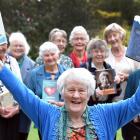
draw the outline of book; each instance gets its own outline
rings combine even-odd
[[[6,87],[0,82],[0,106],[5,108],[8,107],[14,106],[14,105],[16,102],[13,97],[12,95]]]
[[[41,91],[43,91],[42,95],[42,99],[47,102],[48,101],[53,101],[51,100],[55,101],[59,101],[59,95],[60,97],[58,90],[57,91],[56,81],[54,80],[43,80],[43,90]]]
[[[3,44],[7,43],[7,38],[5,32],[4,26],[1,14],[1,11],[0,14],[0,45]]]
[[[13,97],[11,93],[9,91],[3,84],[0,80],[0,106],[6,108],[4,107],[9,107],[14,105],[16,102]],[[4,26],[1,14],[1,11],[0,14],[0,45],[6,43],[7,43],[7,38],[6,38]]]
[[[5,34],[4,24],[3,23],[1,12],[0,13],[0,34]]]
[[[116,85],[114,81],[115,76],[114,74],[114,70],[112,69],[105,69],[103,70],[96,70],[95,73],[96,87],[96,88],[101,90],[103,95],[115,94],[116,92]]]
[[[134,19],[131,32],[129,42],[126,53],[126,56],[132,59],[140,62],[140,16],[135,16]]]

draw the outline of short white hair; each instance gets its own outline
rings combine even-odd
[[[64,94],[64,90],[66,85],[69,81],[73,81],[74,80],[79,82],[83,84],[88,87],[88,97],[94,94],[96,82],[95,81],[94,75],[90,74],[92,73],[87,70],[88,69],[82,68],[73,68],[69,69],[62,73],[62,76],[61,74],[57,81],[57,88],[60,93],[61,94],[63,95]]]
[[[53,43],[49,41],[45,42],[40,46],[39,51],[39,56],[43,57],[44,53],[44,52],[49,51],[47,52],[55,53],[59,55],[60,52],[57,46],[58,45],[56,45]]]
[[[9,42],[10,44],[15,41],[18,41],[22,43],[22,44],[25,48],[25,53],[27,56],[30,50],[30,47],[27,41],[25,35],[24,37],[23,33],[19,32],[14,32],[12,33],[11,34],[9,38]]]
[[[88,44],[89,40],[89,36],[86,30],[83,26],[75,26],[71,32],[70,34],[69,41],[72,46],[72,41],[76,33],[80,33],[79,32],[84,34],[85,36],[86,41]]]

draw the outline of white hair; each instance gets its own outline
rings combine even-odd
[[[85,37],[87,44],[89,40],[89,36],[86,30],[83,26],[75,26],[71,32],[70,34],[69,41],[72,46],[72,41],[76,33],[80,33],[79,32],[84,34],[85,36]]]
[[[84,68],[73,68],[69,69],[62,73],[62,76],[61,74],[57,81],[57,88],[60,93],[61,94],[63,95],[64,94],[64,90],[66,85],[69,81],[73,81],[74,80],[79,82],[83,84],[88,87],[88,96],[90,96],[94,94],[95,88],[95,84],[96,84],[94,76],[86,69]]]
[[[30,47],[27,41],[25,36],[20,32],[14,32],[10,35],[9,40],[10,44],[15,41],[18,41],[22,43],[22,44],[25,48],[25,53],[27,56],[30,50]]]
[[[48,41],[46,42],[45,42],[40,46],[39,51],[39,56],[41,56],[41,58],[44,54],[44,52],[48,51],[49,52],[59,54],[60,52],[57,46],[58,45],[56,45],[53,43]]]

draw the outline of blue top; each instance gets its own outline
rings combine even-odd
[[[56,127],[58,124],[59,119],[61,114],[61,107],[54,106],[45,102],[44,102],[36,96],[35,96],[33,92],[29,89],[13,74],[4,66],[0,72],[0,79],[4,84],[10,91],[18,102],[24,111],[33,121],[40,131],[42,136],[42,140],[57,140],[58,133],[58,128]],[[126,100],[110,104],[100,104],[93,106],[89,107],[89,119],[94,126],[96,132],[99,140],[113,140],[117,130],[129,121],[133,119],[133,117],[139,113],[140,113],[140,86],[139,86],[134,96]]]
[[[135,71],[130,74],[127,81],[127,85],[125,91],[126,95],[125,93],[124,99],[130,98],[135,92],[139,84],[140,80],[140,69],[139,69]]]
[[[22,59],[23,59],[22,62],[20,69],[21,74],[23,82],[25,83],[23,84],[27,84],[29,81],[29,79],[30,75],[29,75],[31,70],[34,68],[35,64],[35,63],[31,58],[26,55],[24,55]],[[28,133],[30,129],[31,120],[24,114],[22,110],[20,110],[20,119],[19,132],[26,133]]]
[[[50,73],[45,71],[45,66],[43,65],[45,64],[41,65],[32,70],[30,74],[30,78],[28,83],[28,87],[37,95],[41,98],[42,98],[42,92],[43,80],[51,80],[51,75]],[[55,75],[55,80],[59,79],[57,78],[67,69],[62,65],[58,64],[58,71]]]

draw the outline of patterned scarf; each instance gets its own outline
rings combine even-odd
[[[72,60],[75,68],[76,66],[77,68],[81,66],[79,65],[81,65],[79,60],[78,57],[74,51],[70,54],[70,57]],[[83,57],[81,61],[82,64],[87,62],[87,57],[86,50],[83,55]]]
[[[61,112],[62,110],[62,113],[59,120],[57,126],[58,124],[58,140],[68,140],[67,135],[67,128],[69,120],[68,112],[66,111],[65,106],[63,106]],[[90,121],[88,115],[88,111],[89,109],[88,106],[83,114],[83,120],[84,120],[86,125],[85,126],[86,138],[84,139],[89,140],[97,140],[97,136],[95,132],[95,130],[92,123]]]

